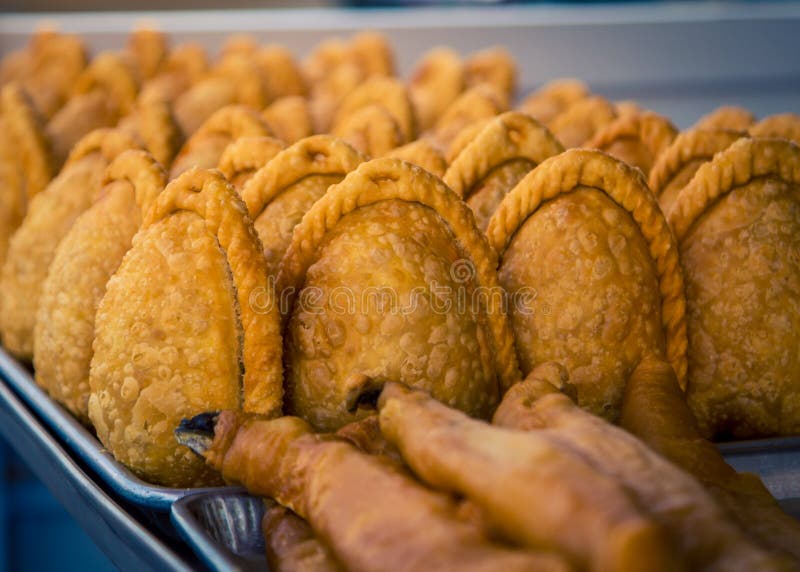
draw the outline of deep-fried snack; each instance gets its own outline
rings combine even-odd
[[[265,83],[268,96],[271,102],[281,98],[292,96],[306,96],[308,89],[299,67],[290,51],[281,45],[267,45],[260,48],[252,55]]]
[[[532,376],[511,388],[506,394],[493,419],[494,424],[512,429],[531,431],[547,436],[587,462],[596,469],[623,484],[641,506],[668,530],[691,570],[788,570],[788,563],[752,541],[730,522],[725,505],[721,506],[692,478],[677,466],[673,465],[628,433],[581,409],[546,380],[558,371],[552,369],[545,372],[534,371]],[[626,401],[625,408],[636,408],[635,417],[647,427],[651,423],[650,416],[668,411],[666,404],[657,404],[639,399],[634,403]],[[670,376],[677,397],[681,392],[670,365],[661,360],[645,358],[632,376],[630,384],[645,369],[655,366]],[[711,454],[731,473],[736,473],[725,464],[719,452],[715,450]],[[685,403],[672,402],[675,406],[691,418]],[[688,440],[681,444],[693,450],[694,444]],[[677,421],[682,417],[679,413],[671,417]]]
[[[308,523],[288,509],[277,504],[266,507],[262,522],[262,529],[265,542],[267,560],[270,570],[277,572],[339,572],[343,570],[331,552],[316,536]]]
[[[272,102],[262,113],[263,116],[271,130],[276,136],[287,144],[292,144],[313,134],[312,118],[308,102],[303,96],[286,96]]]
[[[140,80],[132,66],[123,56],[110,52],[103,52],[95,57],[87,68],[78,78],[74,88],[73,97],[99,90],[103,92],[117,104],[121,115],[126,115],[131,111],[137,97],[140,85]]]
[[[571,105],[567,109],[560,113],[548,123],[548,128],[566,148],[572,148],[582,146],[604,127],[616,119],[617,113],[612,103],[600,96],[593,95],[581,99]]]
[[[159,73],[143,83],[138,98],[139,102],[154,100],[164,101],[174,104],[179,96],[187,90],[207,72],[209,66],[206,53],[201,45],[188,43],[177,47],[168,53],[160,69]]]
[[[549,127],[551,121],[573,104],[580,100],[587,98],[590,94],[588,86],[580,80],[568,78],[551,80],[527,97],[518,108]]]
[[[382,380],[393,379],[428,390],[442,401],[477,416],[488,416],[498,401],[500,392],[519,378],[513,339],[503,307],[502,293],[497,282],[495,255],[480,232],[468,207],[439,179],[424,170],[397,159],[383,158],[365,163],[327,191],[310,209],[293,233],[292,242],[281,263],[277,288],[294,296],[285,328],[287,411],[297,414],[322,430],[333,430],[370,412],[360,406],[363,395]]]
[[[749,134],[754,137],[765,137],[786,139],[800,145],[800,115],[789,113],[768,116],[749,128]]]
[[[445,111],[456,99],[464,89],[465,84],[463,64],[458,54],[449,48],[445,47],[437,47],[429,51],[420,59],[410,77],[408,83],[409,96],[413,104],[419,131],[424,132],[431,128]]]
[[[663,212],[668,213],[680,192],[691,180],[701,165],[711,160],[715,154],[727,148],[744,134],[739,131],[692,129],[679,134],[669,147],[665,149],[655,162],[649,176],[649,185],[658,200]]]
[[[679,132],[672,123],[665,117],[652,112],[626,113],[626,115],[618,118],[598,131],[586,145],[587,147],[599,149],[640,169],[647,176],[661,153],[670,145]]]
[[[483,509],[492,525],[505,536],[524,546],[557,550],[569,556],[583,570],[675,570],[680,561],[663,529],[649,518],[621,485],[541,432],[523,432],[496,427],[449,408],[425,394],[393,383],[385,387],[379,400],[381,430],[388,440],[396,445],[416,475],[432,487],[462,494]]]
[[[614,102],[614,106],[617,113],[618,118],[623,117],[637,115],[645,112],[645,110],[636,102],[632,100],[623,100]]]
[[[462,93],[445,111],[438,120],[433,129],[432,137],[442,149],[448,149],[455,137],[467,126],[477,121],[489,119],[508,110],[508,102],[505,96],[489,85],[483,84],[470,89]]]
[[[679,244],[686,280],[690,375],[687,390],[688,401],[703,435],[748,438],[777,434],[789,435],[800,433],[800,390],[796,333],[800,327],[800,246],[797,242],[800,204],[797,193],[800,188],[800,147],[782,139],[741,139],[700,167],[691,182],[681,191],[667,215]]]
[[[185,422],[176,432],[179,439],[206,455],[207,463],[221,472],[226,481],[243,484],[251,493],[273,498],[305,519],[345,568],[362,572],[383,571],[389,566],[399,572],[464,570],[470,572],[507,571],[566,571],[571,569],[562,558],[556,555],[513,549],[491,542],[479,527],[461,517],[458,503],[449,496],[425,488],[391,462],[359,451],[349,443],[328,435],[315,434],[307,423],[295,417],[284,417],[268,421],[226,410],[215,419],[212,445],[191,440],[195,425],[208,425],[208,414]]]
[[[396,119],[383,105],[371,104],[358,110],[338,121],[332,132],[333,135],[347,142],[360,152],[371,157],[379,157],[387,154],[392,150],[402,145],[406,140]]]
[[[168,44],[167,37],[161,31],[145,28],[135,29],[127,38],[126,52],[131,58],[140,80],[144,81],[153,77],[160,71],[166,60],[168,52]]]
[[[419,139],[415,141],[394,149],[385,156],[401,159],[418,166],[439,177],[443,177],[447,167],[447,162],[438,148],[425,139]]]
[[[272,137],[262,136],[242,137],[235,140],[226,147],[218,163],[218,168],[240,193],[248,180],[260,169],[264,166],[276,155],[285,148],[283,142]]]
[[[466,88],[472,87],[483,84],[488,84],[506,95],[510,101],[514,98],[517,85],[517,66],[514,57],[504,47],[494,47],[479,51],[467,57],[464,63],[464,72]]]
[[[152,99],[138,99],[133,112],[119,122],[118,128],[127,130],[139,139],[147,150],[166,168],[170,167],[173,159],[184,142],[182,132],[173,115],[171,105],[164,100]]]
[[[33,333],[43,284],[59,243],[68,232],[79,215],[91,206],[97,192],[101,188],[103,173],[108,164],[125,150],[139,148],[138,143],[128,134],[119,130],[101,129],[88,134],[77,144],[59,175],[50,182],[48,186],[31,200],[25,219],[11,240],[0,278],[0,328],[6,348],[21,359],[30,360],[33,355]]]
[[[485,230],[492,215],[504,197],[529,171],[549,157],[563,152],[563,147],[544,126],[523,113],[511,111],[492,119],[463,151],[453,159],[443,179],[446,184],[464,199],[473,211],[479,229]]]
[[[736,131],[747,131],[756,121],[755,116],[747,109],[737,106],[726,105],[717,108],[699,119],[694,125],[692,129],[716,130],[720,129]]]
[[[89,416],[103,445],[121,462],[152,483],[183,487],[219,482],[219,478],[192,453],[175,442],[172,432],[182,418],[204,411],[234,408],[270,416],[279,415],[282,407],[281,346],[279,316],[267,278],[258,240],[242,201],[231,185],[218,172],[193,169],[169,184],[145,214],[142,228],[112,279],[97,311],[94,348],[90,374]],[[265,307],[254,308],[253,299],[264,301]]]
[[[500,281],[511,297],[510,314],[523,374],[545,360],[563,363],[577,389],[579,405],[612,421],[618,417],[625,382],[640,360],[650,352],[669,359],[683,384],[686,378],[686,344],[685,301],[677,244],[640,171],[599,151],[571,150],[547,160],[525,177],[503,200],[490,222],[486,235],[501,259],[499,270]]]
[[[379,417],[376,413],[359,420],[351,422],[337,430],[335,435],[349,442],[365,453],[376,455],[395,462],[398,467],[406,467],[405,462],[396,447],[385,438],[380,429]]]
[[[94,335],[95,312],[105,292],[106,284],[118,267],[141,223],[142,216],[166,183],[166,172],[146,151],[130,150],[118,155],[106,170],[101,190],[95,203],[78,217],[57,248],[42,288],[34,334],[34,359],[35,379],[54,399],[62,404],[82,422],[88,425],[89,373]]]
[[[446,158],[448,165],[453,162],[464,149],[471,144],[478,135],[496,116],[492,116],[472,122],[465,126],[453,137],[446,150]]]
[[[244,186],[241,192],[262,244],[268,276],[277,277],[280,262],[292,239],[293,230],[313,204],[325,193],[329,186],[339,182],[365,158],[346,143],[325,134],[304,139],[278,154],[265,166],[258,170]]]
[[[174,160],[170,172],[170,179],[174,179],[187,170],[194,167],[205,169],[216,167],[226,147],[232,142],[242,137],[267,136],[273,135],[264,119],[256,112],[250,108],[240,105],[231,105],[216,111],[186,142]]]
[[[395,119],[401,131],[404,142],[412,141],[416,135],[416,122],[411,102],[408,93],[404,84],[395,78],[378,76],[370,79],[348,94],[341,102],[337,110],[333,125],[334,129],[342,122],[364,108],[373,105],[380,105]]]

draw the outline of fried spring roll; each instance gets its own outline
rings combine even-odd
[[[274,572],[339,572],[343,570],[330,551],[316,536],[307,522],[289,510],[279,505],[274,505],[267,508],[262,521],[262,529],[265,541],[266,553],[269,569]]]

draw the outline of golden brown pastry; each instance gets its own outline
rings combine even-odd
[[[665,531],[638,506],[623,487],[544,433],[510,430],[490,425],[449,408],[422,392],[413,391],[394,383],[386,386],[379,400],[381,430],[388,440],[397,446],[417,476],[433,488],[460,494],[474,502],[485,512],[491,524],[504,536],[525,547],[560,551],[584,570],[676,570],[680,562]]]
[[[145,28],[140,28],[135,30],[128,36],[126,48],[126,52],[131,58],[140,80],[144,81],[153,77],[159,73],[167,58],[168,51],[168,43],[167,38],[163,33],[156,30]]]
[[[264,166],[277,154],[285,148],[283,142],[272,137],[262,136],[242,137],[235,140],[226,147],[220,159],[217,167],[234,186],[236,190],[240,192],[248,180],[260,169]]]
[[[502,47],[491,47],[470,55],[464,62],[464,72],[466,88],[472,87],[483,84],[488,84],[506,95],[509,100],[514,100],[517,84],[517,67],[516,62],[508,50]]]
[[[328,435],[315,434],[307,423],[295,417],[284,417],[270,421],[226,410],[213,420],[207,414],[185,422],[177,432],[179,438],[206,456],[207,463],[221,472],[226,481],[244,485],[251,493],[272,498],[308,521],[314,531],[346,569],[367,572],[385,571],[389,564],[394,571],[409,572],[462,570],[467,572],[512,571],[566,572],[572,568],[558,555],[514,549],[491,541],[483,530],[461,516],[458,503],[449,496],[424,487],[389,460],[361,452],[349,443]],[[204,442],[209,429],[214,433],[210,448],[192,434],[202,433]]]
[[[645,355],[652,353],[669,361],[684,384],[686,376],[686,347],[685,298],[676,242],[640,171],[600,151],[571,150],[551,158],[529,173],[504,199],[490,221],[486,236],[500,256],[499,281],[511,298],[509,309],[523,374],[529,373],[539,363],[556,360],[567,369],[580,406],[611,421],[618,419],[624,387],[630,374]]]
[[[338,121],[332,131],[333,135],[347,142],[360,152],[371,157],[379,157],[387,154],[394,149],[402,145],[406,140],[396,118],[383,105],[373,104],[361,108]]]
[[[182,94],[207,73],[209,65],[205,50],[198,44],[188,43],[176,47],[167,54],[156,75],[144,81],[138,97],[140,102],[153,100],[164,101],[174,104],[178,98]]]
[[[474,213],[479,229],[485,230],[493,213],[504,197],[529,171],[549,157],[561,153],[563,148],[547,129],[530,117],[520,112],[511,111],[503,114],[490,121],[464,150],[453,159],[443,179],[445,183],[465,200]]]
[[[667,365],[656,360],[643,360],[632,376],[626,389],[620,422],[623,427],[644,441],[653,449],[699,480],[734,519],[736,523],[761,545],[795,559],[795,567],[800,557],[800,523],[784,512],[756,475],[737,472],[727,464],[716,446],[703,438],[672,371]]]
[[[691,180],[701,165],[711,160],[715,154],[727,148],[744,134],[739,131],[692,129],[679,134],[657,159],[651,170],[649,178],[649,186],[658,200],[663,212],[667,213],[680,192]]]
[[[173,432],[182,418],[204,411],[231,408],[272,416],[280,414],[282,402],[281,346],[278,308],[253,308],[253,298],[267,302],[275,295],[269,286],[257,238],[245,208],[232,186],[217,171],[190,170],[168,185],[145,214],[142,228],[110,281],[96,315],[95,340],[90,375],[89,416],[103,445],[121,462],[147,481],[179,488],[219,482],[219,478],[192,453],[175,442]]]
[[[425,139],[419,139],[413,142],[391,150],[386,156],[400,159],[421,167],[437,177],[443,177],[447,167],[447,162],[438,148]]]
[[[424,132],[431,128],[445,111],[456,99],[464,89],[465,83],[463,63],[457,53],[446,47],[437,47],[427,52],[418,62],[408,81],[408,88],[409,96],[412,101],[420,132]]]
[[[786,139],[800,145],[800,115],[790,113],[770,115],[749,128],[749,134],[754,137],[772,137]]]
[[[291,96],[306,96],[308,90],[300,68],[289,50],[279,45],[268,45],[259,48],[253,55],[258,68],[265,83],[268,96],[270,101]]]
[[[424,170],[397,159],[383,158],[364,163],[328,191],[313,205],[293,232],[291,244],[281,262],[278,289],[294,296],[285,327],[287,411],[300,416],[322,430],[333,430],[368,413],[360,401],[382,380],[391,379],[431,391],[436,398],[476,416],[488,416],[498,401],[501,391],[519,377],[512,335],[502,307],[502,297],[497,283],[495,255],[476,226],[468,207],[439,179]]]
[[[118,128],[128,131],[136,137],[143,145],[165,168],[169,168],[173,159],[184,142],[182,132],[176,121],[170,104],[164,100],[152,99],[138,99],[133,112],[118,122]]]
[[[146,151],[130,150],[118,155],[106,170],[96,202],[77,218],[55,251],[49,271],[42,286],[34,335],[34,365],[36,381],[57,401],[63,405],[84,424],[88,424],[89,375],[96,310],[105,292],[106,284],[118,267],[141,223],[142,216],[166,183],[166,172]]]
[[[316,536],[307,522],[288,509],[276,504],[266,507],[262,522],[262,529],[265,542],[267,561],[270,570],[277,572],[337,572],[343,570],[331,552]]]
[[[531,94],[520,104],[519,109],[533,117],[544,124],[549,126],[550,122],[572,105],[580,100],[587,98],[590,94],[589,88],[581,80],[565,78],[550,81]]]
[[[0,328],[6,348],[21,359],[30,360],[33,355],[33,333],[43,284],[58,246],[81,213],[91,206],[96,194],[101,187],[104,170],[113,159],[125,150],[139,148],[137,142],[128,134],[118,130],[103,129],[92,132],[81,140],[72,151],[66,164],[57,177],[31,200],[25,219],[11,240],[0,278]]]
[[[287,144],[292,144],[313,134],[313,128],[311,114],[307,100],[301,96],[285,96],[274,101],[261,113],[274,135]]]
[[[483,84],[470,89],[464,92],[445,110],[436,123],[433,129],[432,137],[442,149],[448,149],[452,141],[464,128],[477,121],[489,119],[503,112],[508,110],[508,100],[493,87]]]
[[[726,105],[718,108],[700,118],[694,125],[692,129],[716,130],[720,129],[736,131],[747,131],[756,121],[755,116],[747,109],[737,106]]]
[[[335,131],[338,124],[357,113],[361,109],[374,105],[382,106],[396,121],[400,129],[404,141],[412,141],[416,136],[416,123],[411,102],[407,91],[403,83],[392,77],[375,77],[360,85],[343,99],[337,110],[333,125]]]
[[[613,105],[601,96],[593,95],[581,99],[571,105],[547,123],[549,129],[566,148],[571,148],[583,146],[597,133],[616,119],[617,113]]]
[[[645,110],[636,102],[632,100],[624,100],[620,101],[616,101],[614,105],[618,118],[623,117],[637,115],[645,112]]]
[[[641,112],[632,114],[628,113],[602,128],[586,143],[586,147],[599,149],[639,169],[647,176],[661,153],[668,147],[678,134],[677,128],[665,117],[652,112]]]
[[[452,163],[455,159],[465,148],[471,144],[478,135],[496,116],[492,116],[472,122],[462,128],[453,138],[446,150],[446,159],[448,164]]]
[[[364,157],[344,142],[327,135],[319,135],[304,139],[278,154],[262,168],[258,170],[244,186],[241,192],[262,244],[268,276],[277,277],[280,262],[292,239],[293,230],[313,204],[325,193],[329,186],[339,182],[363,161]]]
[[[78,78],[74,90],[74,96],[91,93],[96,90],[102,91],[117,104],[121,115],[125,115],[131,111],[138,94],[140,78],[138,78],[131,64],[121,55],[110,52],[103,52],[95,57],[86,69]]]
[[[174,179],[187,170],[194,167],[204,169],[216,167],[226,147],[232,142],[242,137],[267,136],[272,136],[270,129],[264,120],[258,113],[247,107],[239,105],[231,105],[217,111],[188,139],[175,158],[170,171],[170,179]]]
[[[702,166],[674,202],[667,216],[678,240],[686,281],[688,312],[690,373],[686,397],[704,436],[747,438],[778,434],[788,435],[800,433],[800,386],[797,375],[796,331],[800,328],[800,255],[797,244],[800,179],[800,150],[795,144],[780,139],[741,139]]]
[[[513,386],[506,394],[494,417],[493,423],[510,429],[531,431],[538,436],[552,439],[563,446],[565,450],[584,460],[597,471],[623,485],[641,507],[668,531],[677,544],[676,548],[691,570],[789,570],[789,564],[749,538],[731,522],[725,506],[720,506],[698,482],[630,434],[583,410],[535,372],[533,377]],[[662,361],[644,359],[632,378],[645,367],[656,365],[671,376],[676,396],[681,393],[670,365]],[[656,409],[667,411],[665,404],[646,403],[640,400],[636,404],[638,417],[646,422]],[[712,454],[731,472],[717,451]],[[678,407],[689,413],[683,402]],[[692,442],[684,442],[685,447],[692,448]],[[634,405],[626,401],[626,407]]]

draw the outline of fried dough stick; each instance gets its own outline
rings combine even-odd
[[[529,378],[509,390],[495,414],[493,423],[507,428],[531,430],[547,434],[600,471],[620,482],[633,494],[640,505],[644,507],[673,534],[692,569],[705,570],[783,570],[785,564],[754,544],[728,520],[728,515],[694,479],[649,449],[647,445],[629,434],[582,409],[548,382],[542,373],[543,365],[533,371]],[[654,407],[663,407],[662,402],[651,399],[648,403],[648,418]]]
[[[592,570],[671,570],[680,569],[664,531],[641,512],[621,486],[552,440],[538,433],[526,433],[491,426],[447,407],[422,392],[409,390],[397,384],[389,384],[383,391],[378,403],[382,433],[396,445],[415,473],[431,486],[463,494],[483,509],[492,525],[507,537],[523,545],[563,550],[581,567]]]
[[[790,554],[800,560],[800,523],[782,510],[757,476],[747,473],[737,473],[724,459],[715,445],[702,437],[670,367],[656,360],[645,360],[634,372],[627,386],[622,410],[621,425],[678,466],[695,476],[732,515],[740,527],[766,546]]]
[[[307,522],[289,510],[279,505],[274,505],[267,508],[262,521],[262,529],[265,541],[266,553],[269,569],[275,572],[339,572],[343,570],[330,551],[314,534]]]
[[[314,434],[310,426],[298,418],[288,416],[271,420],[225,410],[216,419],[213,442],[206,448],[208,413],[184,422],[176,432],[179,441],[206,455],[207,463],[221,471],[226,480],[242,484],[253,494],[270,497],[305,518],[344,566],[351,571],[382,571],[390,567],[394,572],[446,570],[481,571],[541,571],[570,570],[560,557],[513,549],[491,543],[480,529],[457,518],[457,504],[450,497],[424,488],[391,463],[359,451],[350,444],[331,436]]]

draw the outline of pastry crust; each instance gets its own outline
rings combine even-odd
[[[410,77],[408,84],[409,96],[413,104],[420,132],[426,131],[434,125],[439,118],[461,93],[465,87],[464,69],[461,59],[458,54],[448,47],[438,47],[430,50],[420,59]]]
[[[176,154],[183,143],[183,135],[174,117],[170,104],[164,100],[152,99],[139,99],[134,112],[119,122],[119,127],[128,130],[140,139],[145,148],[165,167],[169,168]]]
[[[800,429],[800,387],[797,383],[797,358],[795,332],[800,326],[800,301],[796,295],[800,273],[795,237],[798,232],[798,191],[800,187],[800,148],[784,139],[741,139],[701,167],[676,199],[668,216],[679,242],[686,277],[690,342],[689,351],[690,374],[687,397],[704,435],[749,438],[778,434],[796,434]]]
[[[135,30],[128,36],[126,50],[132,57],[136,69],[141,80],[146,80],[156,75],[161,69],[167,57],[168,51],[167,38],[163,33],[156,30],[145,28],[140,28]]]
[[[11,241],[0,280],[0,325],[5,346],[21,359],[30,360],[33,355],[33,333],[43,284],[59,243],[68,232],[79,215],[89,208],[101,186],[103,171],[114,158],[125,150],[138,148],[137,142],[129,135],[121,131],[104,129],[92,132],[78,143],[58,176],[30,202],[28,213]]]
[[[423,138],[391,150],[386,156],[400,159],[421,167],[439,178],[443,177],[447,167],[447,162],[439,149]]]
[[[396,119],[384,106],[377,104],[371,104],[360,109],[338,121],[332,132],[333,135],[347,142],[360,152],[371,157],[379,157],[402,145],[406,140]]]
[[[276,155],[285,148],[283,142],[272,137],[262,136],[242,137],[235,140],[226,147],[219,161],[218,168],[228,180],[233,184],[237,191],[241,191],[247,181],[260,169],[264,166]]]
[[[303,96],[307,95],[308,90],[300,69],[291,52],[283,46],[277,45],[266,45],[258,49],[253,56],[265,83],[268,96],[271,102],[281,98],[292,96]]]
[[[780,138],[789,140],[800,146],[800,115],[788,113],[769,116],[750,127],[749,132],[751,136],[756,137]]]
[[[682,188],[686,186],[703,163],[710,161],[715,154],[727,148],[744,134],[735,131],[692,129],[679,134],[669,147],[665,149],[655,162],[649,176],[649,185],[658,200],[663,212],[668,213]]]
[[[59,166],[63,164],[72,148],[86,135],[94,130],[113,127],[120,118],[120,110],[115,100],[102,90],[95,90],[91,92],[73,97],[52,117],[46,127],[46,132],[49,139],[55,164]]]
[[[241,193],[263,245],[268,275],[273,277],[277,276],[279,264],[291,240],[293,230],[308,210],[326,191],[330,185],[341,181],[347,173],[356,168],[365,158],[345,142],[326,135],[317,135],[305,139],[279,153],[266,165],[257,171],[242,189]]]
[[[181,418],[211,409],[237,408],[267,416],[281,415],[282,385],[280,324],[273,289],[268,285],[259,243],[246,209],[231,185],[218,172],[193,169],[169,184],[145,214],[142,228],[109,284],[96,316],[96,335],[90,377],[89,415],[102,442],[126,465],[151,482],[183,487],[218,481],[189,450],[177,445],[172,434]]]
[[[170,178],[174,179],[187,170],[193,167],[204,169],[216,167],[226,147],[232,142],[242,137],[265,136],[273,135],[265,121],[258,113],[247,107],[239,105],[231,105],[216,111],[186,142],[174,160],[170,172]]]
[[[508,103],[502,94],[495,89],[485,84],[470,89],[464,92],[449,106],[436,123],[432,135],[434,139],[443,149],[447,149],[462,129],[477,121],[488,119],[508,110]]]
[[[329,548],[316,536],[308,523],[288,509],[277,504],[266,507],[262,522],[262,528],[266,549],[267,562],[270,570],[286,572],[343,572],[343,568],[335,559]]]
[[[590,93],[588,86],[580,80],[569,78],[551,80],[531,94],[520,104],[519,109],[548,126],[553,119],[573,104],[588,97]]]
[[[693,129],[716,130],[720,129],[736,131],[747,131],[755,122],[755,116],[748,110],[742,107],[727,105],[718,108],[703,116],[694,124]]]
[[[370,324],[369,301],[346,323],[326,312],[328,300],[322,300],[322,315],[307,307],[301,289],[312,285],[328,293],[348,273],[351,290],[375,288],[371,281],[378,280],[381,287],[395,288],[399,304],[412,288],[431,280],[456,290],[498,292],[495,255],[476,226],[469,208],[437,178],[419,168],[396,159],[383,158],[364,163],[317,201],[294,231],[291,244],[281,263],[278,288],[301,300],[287,322],[288,405],[322,428],[335,428],[364,415],[347,411],[350,394],[361,391],[373,376],[382,379],[398,376],[414,385],[424,386],[439,398],[476,415],[488,415],[499,393],[519,377],[511,333],[501,299],[490,294],[466,312],[433,310],[428,304],[412,307],[411,313],[371,316],[377,323]],[[405,252],[396,265],[379,264],[387,272],[394,267],[392,277],[370,274],[364,266],[371,254],[356,245],[368,238],[375,256],[385,256]],[[300,329],[312,332],[327,321],[326,346],[308,344]],[[459,344],[438,345],[458,326]],[[324,254],[330,250],[332,259],[345,252],[351,253],[331,266]],[[330,359],[318,349],[330,345]],[[327,373],[320,378],[316,372],[322,367]],[[450,262],[450,274],[440,272]],[[423,267],[421,256],[431,259]],[[414,241],[402,238],[406,232]],[[474,361],[477,354],[484,361]]]
[[[88,94],[96,90],[102,91],[116,103],[121,115],[126,115],[132,110],[139,91],[139,79],[124,58],[111,52],[105,52],[96,56],[77,80],[74,90],[76,96]]]
[[[313,134],[312,118],[308,102],[303,96],[286,96],[276,100],[263,110],[262,115],[273,133],[280,139],[289,145]]]
[[[105,292],[106,284],[118,267],[140,225],[143,214],[166,184],[166,173],[150,154],[144,151],[130,150],[119,155],[106,170],[100,198],[77,219],[56,250],[50,269],[43,285],[34,334],[34,366],[36,382],[83,423],[88,425],[89,373],[94,335],[94,321],[96,309]]]
[[[474,140],[483,130],[496,116],[478,120],[471,123],[462,128],[453,138],[446,150],[446,158],[448,165],[452,163],[465,148],[471,144]]]
[[[568,368],[572,381],[578,386],[579,404],[613,420],[617,416],[626,379],[641,358],[649,352],[664,352],[684,387],[686,378],[686,329],[683,281],[675,240],[640,172],[600,151],[571,150],[548,160],[526,176],[504,199],[488,226],[487,237],[501,258],[500,277],[509,292],[525,286],[537,289],[536,308],[518,308],[511,313],[524,372],[530,371],[538,361],[557,359]],[[557,229],[566,224],[575,229],[576,237],[565,236]],[[525,224],[533,215],[538,215],[538,223]],[[551,354],[538,355],[538,348]],[[557,245],[535,241],[555,241]]]
[[[517,88],[517,68],[516,61],[508,50],[502,47],[492,47],[477,52],[469,56],[464,63],[465,82],[467,88],[487,83],[506,95],[509,100],[513,99]]]
[[[599,149],[641,170],[647,176],[660,155],[672,142],[678,134],[678,130],[667,118],[652,112],[641,112],[620,117],[597,132],[585,146]]]
[[[613,105],[603,97],[594,95],[579,100],[560,113],[548,123],[549,129],[566,148],[572,148],[582,146],[603,128],[614,121],[618,115]]]
[[[473,211],[479,228],[484,231],[492,215],[506,193],[512,189],[526,173],[549,157],[559,154],[564,149],[547,129],[530,117],[520,112],[511,111],[503,114],[490,121],[471,143],[452,161],[443,179],[446,184],[464,199]]]
[[[403,141],[412,141],[416,135],[416,121],[414,117],[413,110],[405,85],[395,78],[378,76],[370,79],[354,90],[343,99],[337,110],[334,122],[334,131],[344,121],[366,107],[376,105],[383,107],[396,121],[402,133]]]

